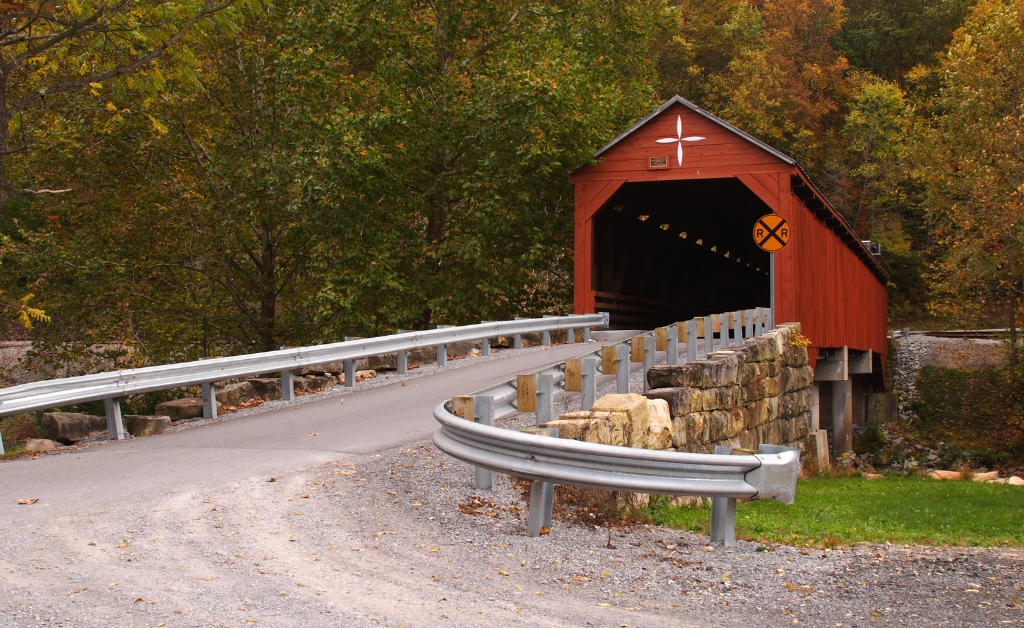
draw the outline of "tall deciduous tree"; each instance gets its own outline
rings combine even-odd
[[[964,321],[1001,320],[1012,329],[1018,324],[1024,287],[1024,140],[1024,3],[1020,0],[981,0],[956,34],[941,68],[944,83],[936,103],[938,111],[923,135],[918,153],[927,190],[927,208],[934,235],[937,259],[933,274],[936,290],[936,310]]]

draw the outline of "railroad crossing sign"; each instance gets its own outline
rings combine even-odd
[[[767,214],[758,219],[753,230],[753,235],[755,242],[762,250],[770,252],[779,251],[787,245],[791,236],[791,229],[788,222],[780,216],[775,214]]]

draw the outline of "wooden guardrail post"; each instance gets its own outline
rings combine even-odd
[[[564,390],[572,392],[580,392],[582,389],[582,366],[580,357],[565,360],[564,383]]]
[[[656,343],[656,351],[667,351],[668,339],[668,327],[659,327],[654,330],[654,335]]]
[[[104,399],[109,440],[124,440],[124,431],[120,404],[118,398]],[[216,418],[216,408],[214,399],[214,418]],[[204,398],[204,411],[205,409],[205,396]],[[0,444],[0,448],[2,448],[2,444]],[[2,449],[0,449],[0,453],[2,453]]]
[[[517,397],[516,408],[518,412],[537,412],[537,375],[533,374],[526,374],[524,375],[517,375],[516,381]]]

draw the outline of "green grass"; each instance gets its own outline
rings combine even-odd
[[[867,480],[860,477],[820,477],[798,482],[795,504],[789,506],[770,500],[738,503],[736,538],[755,541],[817,546],[849,545],[860,542],[976,546],[1024,546],[1024,487],[904,477]],[[650,516],[658,525],[707,533],[710,517],[710,508],[670,508],[663,501],[652,505]]]

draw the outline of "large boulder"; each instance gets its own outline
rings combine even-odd
[[[58,412],[51,412],[43,415],[41,428],[43,435],[46,439],[57,441],[69,445],[94,435],[102,434],[107,432],[106,417],[78,413]]]
[[[134,437],[141,437],[159,434],[170,428],[172,424],[171,418],[167,416],[123,415],[123,424],[126,430]]]
[[[58,445],[55,441],[47,439],[27,439],[25,443],[25,450],[29,452],[43,452],[52,450],[57,448]]]
[[[275,400],[281,398],[281,380],[278,378],[253,378],[248,381],[252,388],[254,395],[259,397],[265,401]]]
[[[240,404],[251,400],[254,396],[253,384],[249,381],[235,383],[226,385],[218,389],[215,396],[217,401],[226,406],[236,406]]]
[[[199,420],[203,417],[203,404],[201,398],[182,398],[171,401],[160,403],[155,408],[155,415],[169,417],[172,422]],[[217,404],[219,410],[222,404]]]
[[[637,448],[668,449],[673,446],[674,426],[670,412],[669,402],[663,399],[649,399],[639,394],[612,394],[599,398],[591,410],[564,414],[557,420],[546,423],[540,427],[558,427],[560,437],[588,442]]]
[[[294,379],[294,390],[297,392],[309,393],[308,392],[324,390],[331,387],[335,384],[335,380],[333,376],[325,376],[327,375],[318,376],[307,375],[307,376]]]

